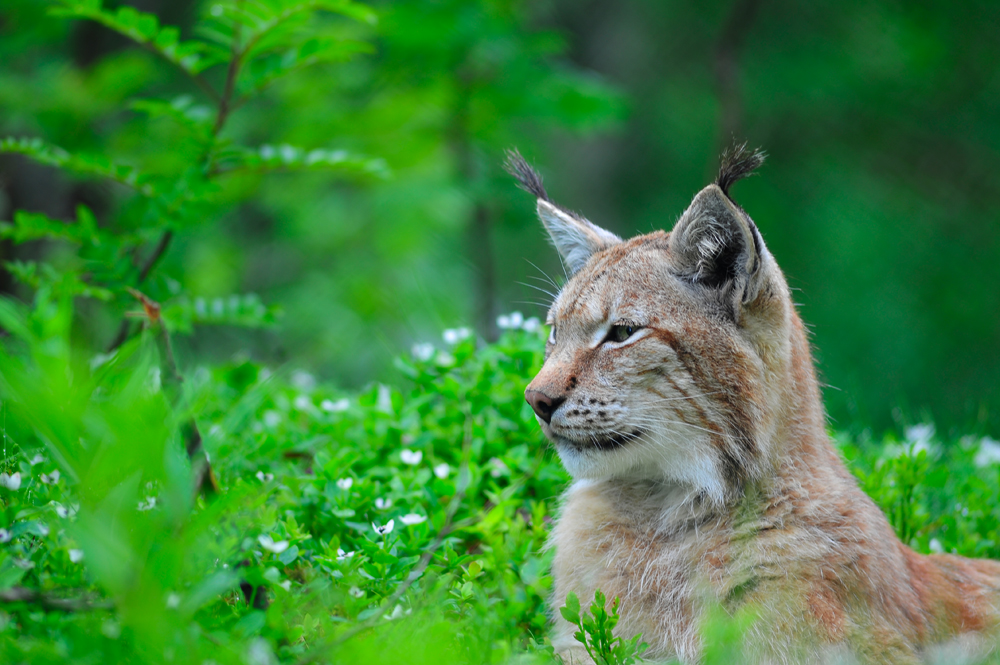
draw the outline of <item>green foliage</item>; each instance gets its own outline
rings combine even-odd
[[[222,178],[238,172],[257,173],[298,170],[321,171],[347,177],[386,177],[385,161],[362,157],[342,149],[300,149],[286,145],[249,148],[222,137],[234,111],[277,79],[308,66],[337,61],[371,49],[366,44],[329,35],[314,22],[317,12],[333,12],[364,23],[374,22],[374,12],[352,2],[240,2],[214,5],[195,30],[205,38],[181,42],[178,28],[162,25],[157,17],[125,5],[113,11],[102,7],[100,0],[66,1],[52,11],[57,16],[94,20],[152,50],[193,78],[209,102],[197,104],[186,94],[167,101],[149,98],[134,100],[128,105],[152,123],[166,119],[178,125],[185,139],[173,144],[174,136],[164,137],[152,152],[172,155],[169,165],[152,163],[139,167],[117,163],[105,155],[57,147],[37,138],[8,138],[0,141],[0,153],[17,153],[84,178],[102,178],[130,188],[113,218],[100,223],[88,206],[77,206],[77,222],[63,222],[38,213],[15,211],[12,223],[2,223],[0,235],[18,244],[38,241],[69,242],[77,247],[73,253],[61,252],[59,263],[11,262],[7,268],[23,283],[36,289],[43,283],[56,283],[72,296],[110,302],[120,311],[132,303],[127,290],[141,285],[148,295],[165,302],[168,324],[174,332],[192,333],[194,325],[207,323],[254,327],[274,324],[277,308],[264,306],[256,295],[217,298],[206,308],[204,298],[187,295],[178,280],[154,273],[176,232],[202,223],[206,215],[232,204],[225,198]],[[204,71],[225,65],[225,79],[220,89],[202,76]],[[123,343],[129,329],[124,327],[112,344],[112,349]]]
[[[260,653],[270,662],[381,662],[402,657],[409,662],[551,662],[545,601],[552,590],[545,536],[567,477],[541,437],[522,395],[524,383],[541,365],[545,334],[533,320],[505,332],[497,344],[484,345],[463,329],[445,331],[443,344],[418,344],[411,357],[397,358],[400,379],[347,394],[302,372],[277,372],[246,359],[196,371],[183,383],[172,382],[161,330],[150,326],[114,354],[91,359],[72,350],[70,299],[44,286],[31,307],[0,300],[0,323],[13,334],[0,356],[4,456],[0,466],[0,541],[0,656],[6,662],[84,662],[113,660],[235,663]],[[915,504],[899,533],[919,549],[996,556],[997,492],[1000,485],[1000,445],[987,439],[959,441],[928,466],[916,455],[917,475],[895,455],[924,441],[911,432],[909,443],[838,441],[864,486],[891,516],[902,491]],[[618,606],[597,596],[588,614],[570,599],[560,613],[575,625],[598,663],[638,662],[641,637],[614,635]],[[731,616],[721,607],[706,614],[702,632],[707,662],[734,662],[753,615],[748,609]],[[185,452],[186,428],[195,416],[220,487],[216,494],[193,496],[194,464]]]
[[[619,601],[617,597],[612,601],[610,615],[606,608],[606,597],[597,589],[588,613],[581,614],[579,600],[575,593],[568,594],[565,605],[560,608],[560,614],[565,620],[578,628],[574,635],[575,639],[580,642],[597,665],[631,665],[639,661],[642,653],[649,646],[641,641],[641,634],[628,639],[619,636],[614,636],[612,631],[619,621],[618,609]]]

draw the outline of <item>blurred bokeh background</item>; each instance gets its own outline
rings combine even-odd
[[[993,2],[814,2],[610,0],[412,0],[372,3],[380,18],[374,26],[327,16],[326,31],[366,44],[369,52],[299,71],[234,113],[223,135],[240,143],[348,149],[385,160],[389,176],[345,179],[312,173],[231,176],[222,183],[221,202],[176,232],[150,291],[161,299],[181,290],[207,298],[254,291],[284,314],[270,329],[201,328],[178,343],[182,362],[189,365],[242,354],[307,370],[348,388],[392,375],[392,357],[452,326],[470,325],[485,339],[494,335],[497,315],[515,310],[543,316],[545,274],[561,280],[560,267],[533,215],[533,203],[501,170],[504,149],[516,145],[539,168],[554,199],[623,236],[671,227],[694,193],[712,179],[720,150],[735,137],[765,148],[771,156],[759,176],[735,186],[734,195],[755,220],[792,286],[802,317],[810,326],[833,426],[882,428],[921,421],[974,434],[1000,431],[1000,4]],[[171,173],[180,151],[198,149],[175,123],[149,120],[125,104],[130,98],[199,99],[199,88],[157,57],[98,25],[53,17],[39,0],[5,0],[0,10],[0,135],[35,136],[72,150],[106,152],[154,172]],[[74,179],[15,155],[0,155],[0,220],[19,208],[68,219],[79,202],[91,206],[101,224],[130,219],[129,198],[108,183]],[[83,346],[100,351],[115,336],[123,305],[81,304],[77,325]],[[129,3],[187,31],[213,4],[195,0],[137,0]],[[65,246],[3,244],[0,256],[6,261],[43,256],[56,261]],[[24,295],[7,273],[0,273],[0,290]]]

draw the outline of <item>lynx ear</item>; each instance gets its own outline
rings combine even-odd
[[[670,248],[675,271],[693,282],[732,294],[735,304],[748,304],[755,299],[759,290],[763,247],[763,242],[755,225],[745,213],[734,204],[718,185],[712,184],[698,193],[670,234]]]
[[[537,209],[539,217],[570,274],[576,273],[594,253],[621,242],[618,236],[595,225],[583,218],[568,212],[551,203],[543,185],[541,176],[531,167],[516,149],[507,150],[506,170],[518,180],[520,187],[538,198]]]
[[[593,224],[587,220],[567,212],[545,200],[539,198],[537,206],[538,215],[549,234],[552,243],[562,258],[570,274],[576,273],[593,254],[621,242],[620,238],[614,234]]]

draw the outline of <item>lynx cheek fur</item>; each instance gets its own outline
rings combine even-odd
[[[515,152],[510,153],[507,168],[538,201],[538,214],[572,277],[554,300],[547,323],[552,327],[544,365],[524,394],[573,479],[550,541],[554,548],[553,643],[568,662],[591,662],[557,611],[571,591],[587,603],[596,589],[621,600],[620,635],[642,634],[650,646],[646,658],[699,661],[699,621],[710,603],[732,611],[751,603],[758,618],[744,639],[748,663],[837,662],[886,663],[956,662],[956,651],[982,655],[991,649],[1000,617],[1000,563],[945,555],[920,556],[898,541],[883,514],[859,488],[830,444],[805,331],[790,299],[786,281],[751,218],[729,197],[729,187],[761,164],[764,155],[739,146],[725,154],[717,181],[699,192],[670,233],[660,231],[625,240],[551,203],[536,172]]]

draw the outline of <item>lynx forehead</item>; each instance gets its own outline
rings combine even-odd
[[[507,168],[538,201],[538,214],[570,277],[550,308],[547,324],[552,327],[543,367],[524,392],[540,425],[575,481],[565,495],[562,513],[550,539],[555,548],[553,609],[560,607],[571,590],[586,600],[598,589],[621,599],[623,635],[643,633],[652,657],[697,662],[701,647],[697,627],[707,606],[720,603],[729,611],[751,602],[761,617],[747,634],[748,661],[917,663],[949,639],[966,652],[987,648],[997,629],[1000,603],[1000,563],[944,555],[920,556],[898,541],[880,510],[860,491],[827,439],[822,405],[803,326],[791,302],[786,281],[752,219],[730,196],[731,185],[760,166],[765,156],[742,145],[724,153],[718,179],[696,195],[673,229],[625,240],[552,203],[539,177],[516,151],[509,154]],[[554,644],[569,662],[591,662],[572,637],[572,628],[555,613]]]

